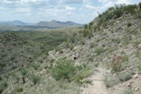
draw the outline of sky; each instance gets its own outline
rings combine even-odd
[[[141,1],[139,0],[0,0],[0,21],[7,21],[20,20],[24,22],[33,23],[35,23],[41,21],[49,21],[53,20],[64,21],[71,21],[83,24],[88,23],[93,20],[97,15],[98,17],[98,13],[102,13],[103,12],[110,7],[114,6],[116,4],[137,4]]]

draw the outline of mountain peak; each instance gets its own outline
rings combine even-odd
[[[52,21],[41,21],[38,23],[36,24],[39,26],[43,26],[50,27],[54,28],[52,27],[58,28],[63,27],[76,26],[80,26],[82,25],[71,21],[62,22],[64,21],[50,20]]]

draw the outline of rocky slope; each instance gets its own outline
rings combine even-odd
[[[141,92],[141,86],[139,85],[141,77],[141,72],[140,68],[141,64],[140,59],[141,61],[141,55],[140,51],[141,47],[141,26],[140,28],[141,22],[140,15],[140,11],[138,11],[132,14],[130,11],[126,11],[129,13],[125,14],[125,11],[122,11],[122,15],[116,18],[106,18],[109,20],[100,20],[103,19],[102,16],[105,17],[112,11],[110,10],[109,10],[104,13],[95,19],[90,23],[87,25],[85,25],[85,30],[81,32],[83,36],[86,36],[86,38],[81,38],[79,35],[79,37],[81,41],[77,42],[77,44],[72,47],[70,45],[70,49],[64,49],[62,50],[62,54],[56,53],[54,53],[54,56],[60,58],[68,58],[72,59],[72,55],[76,53],[80,55],[79,56],[77,60],[75,60],[75,64],[86,64],[91,67],[91,69],[95,68],[95,66],[99,66],[101,68],[105,69],[105,73],[98,72],[99,74],[103,75],[101,79],[100,77],[98,80],[102,80],[103,78],[103,82],[106,86],[102,88],[95,88],[99,86],[99,85],[94,86],[92,85],[88,86],[86,90],[86,88],[82,89],[82,93],[85,94],[94,94],[94,92],[97,92],[97,94],[140,94]],[[113,62],[115,56],[120,56],[120,59]],[[106,87],[107,87],[107,93],[100,93],[102,90],[105,91],[105,87]],[[91,76],[97,78],[96,76],[97,72]],[[94,84],[97,79],[92,80],[93,85]],[[130,7],[132,6],[127,6]],[[132,8],[133,10],[133,5]]]

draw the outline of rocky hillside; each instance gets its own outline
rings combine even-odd
[[[0,35],[0,69],[1,73],[0,74],[4,73],[17,68],[17,67],[21,66],[30,62],[32,62],[39,56],[44,53],[49,51],[49,50],[53,49],[65,40],[67,39],[64,37],[68,36],[64,33],[63,35],[62,33],[58,31],[59,32],[1,32]],[[52,42],[53,41],[55,42]]]
[[[88,24],[84,26],[84,30],[80,30],[79,32],[75,32],[71,33],[69,38],[55,49],[39,56],[35,61],[15,69],[10,72],[0,75],[0,93],[5,94],[96,94],[141,94],[141,51],[140,53],[141,45],[141,11],[136,9],[136,5],[127,5],[129,6],[120,5],[109,9],[101,14]]]

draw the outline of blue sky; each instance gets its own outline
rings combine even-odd
[[[49,21],[53,20],[66,21],[73,21],[79,23],[87,23],[93,20],[98,14],[98,12],[100,13],[104,11],[108,8],[115,5],[116,4],[137,4],[141,1],[139,0],[0,0],[0,21],[5,21],[20,20],[26,22],[35,23],[41,21]]]

